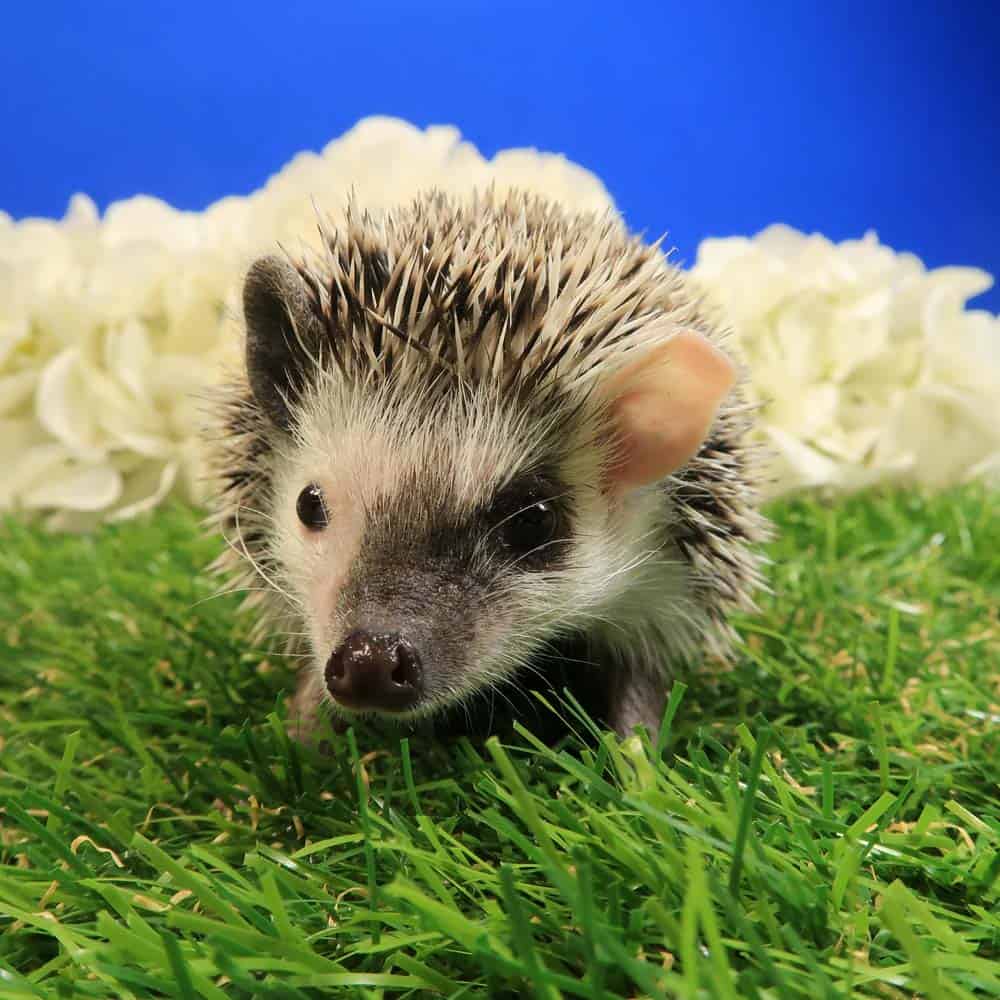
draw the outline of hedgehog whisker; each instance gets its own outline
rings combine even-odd
[[[192,610],[208,602],[236,594],[247,593],[271,593],[272,589],[268,587],[247,587],[233,586],[222,588],[207,596],[194,602],[188,606],[187,610]]]
[[[273,523],[277,523],[277,519],[274,515],[257,509],[245,504],[240,504],[239,509],[250,512],[264,519]]]
[[[502,564],[497,574],[504,573],[515,568],[522,562],[528,559],[549,547],[565,544],[563,539],[552,539],[533,548]]]
[[[242,546],[242,554],[265,582],[269,584],[275,591],[283,596],[293,606],[302,608],[301,602],[275,583],[267,574],[250,552],[241,531],[239,520],[239,514],[241,506],[237,505],[234,514],[234,522],[238,538]],[[224,535],[225,541],[237,551],[228,536]]]
[[[492,533],[500,528],[514,518],[541,503],[553,503],[570,495],[568,491],[564,491],[549,497],[531,501],[508,515],[494,525],[487,531],[483,537],[484,541],[489,538]]]

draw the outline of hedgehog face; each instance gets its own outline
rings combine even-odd
[[[637,526],[600,487],[602,452],[567,426],[531,436],[539,421],[491,399],[456,396],[431,408],[390,386],[374,394],[331,381],[295,410],[294,444],[275,468],[275,557],[283,584],[302,612],[311,651],[311,666],[336,711],[389,713],[406,717],[430,716],[499,686],[527,667],[544,644],[586,624],[589,615],[613,593],[608,578],[635,547],[626,535]]]
[[[231,396],[222,470],[229,483],[219,506],[223,524],[268,590],[253,598],[307,646],[310,673],[302,690],[341,713],[374,712],[409,718],[434,715],[533,669],[539,653],[568,637],[583,636],[617,662],[634,661],[637,649],[690,650],[707,624],[705,608],[693,598],[692,568],[673,535],[674,495],[664,481],[698,454],[736,377],[732,363],[706,336],[689,326],[674,274],[653,250],[627,238],[615,222],[566,217],[544,205],[514,199],[502,206],[462,209],[432,198],[397,219],[352,221],[345,237],[328,234],[327,257],[313,265],[266,257],[251,268],[244,289],[247,382]]]

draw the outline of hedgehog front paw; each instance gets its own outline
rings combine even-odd
[[[655,740],[658,734],[666,703],[666,681],[662,673],[652,674],[637,668],[623,668],[612,685],[607,722],[621,738],[630,736],[638,726],[644,727],[651,738]]]
[[[304,670],[300,677],[296,692],[289,702],[288,720],[289,734],[296,741],[305,744],[318,744],[328,733],[328,719],[323,707],[323,680],[312,671]]]

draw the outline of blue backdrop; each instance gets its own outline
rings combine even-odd
[[[0,23],[0,54],[6,83],[0,98],[0,207],[13,215],[61,215],[71,192],[85,190],[100,203],[147,191],[185,208],[198,208],[225,194],[252,190],[301,148],[318,148],[366,114],[388,112],[420,124],[453,123],[487,155],[502,147],[527,144],[565,153],[601,175],[633,227],[657,235],[665,229],[689,263],[702,236],[752,232],[775,220],[843,239],[874,227],[885,243],[916,252],[930,264],[975,264],[1000,276],[1000,57],[1000,4],[961,2],[756,2],[489,3],[470,0],[235,3],[207,0],[7,2]],[[1000,311],[1000,292],[996,288],[976,303]]]

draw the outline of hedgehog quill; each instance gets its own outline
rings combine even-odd
[[[753,413],[741,394],[742,370],[720,331],[658,248],[630,235],[617,217],[574,214],[532,195],[487,192],[461,202],[435,192],[377,218],[350,207],[343,226],[324,228],[322,253],[261,258],[250,268],[244,284],[245,370],[218,393],[210,442],[219,485],[214,518],[230,543],[217,563],[256,610],[259,637],[284,636],[303,662],[293,710],[305,735],[327,716],[343,725],[360,714],[388,717],[403,723],[489,731],[534,709],[530,691],[568,688],[603,722],[624,735],[640,724],[656,732],[673,668],[702,655],[728,656],[733,637],[727,611],[753,608],[767,523],[757,509],[755,447],[747,440]]]

